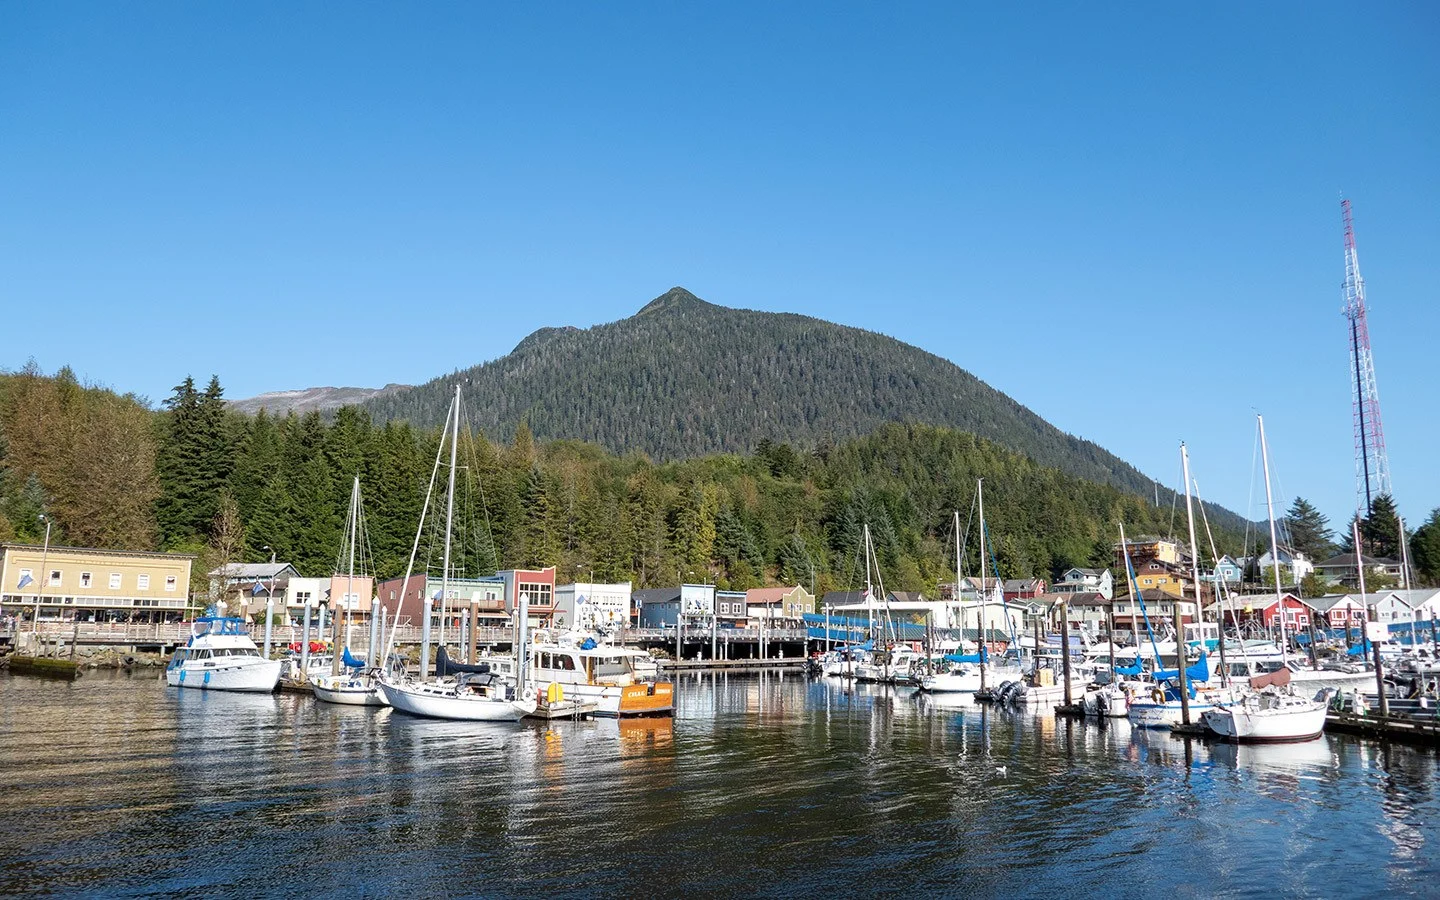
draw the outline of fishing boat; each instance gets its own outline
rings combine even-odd
[[[534,686],[537,700],[552,697],[552,686],[558,686],[560,697],[594,705],[595,715],[610,717],[666,716],[674,714],[674,685],[670,682],[643,680],[636,665],[650,659],[648,652],[602,643],[593,635],[583,633],[535,631],[529,643],[529,665],[525,682]],[[487,659],[501,675],[513,675],[515,663],[513,655]]]
[[[192,633],[184,647],[177,650],[165,669],[167,684],[174,687],[213,690],[268,693],[274,691],[279,680],[281,664],[279,660],[265,659],[247,631],[242,619],[234,617],[201,616],[192,624]]]
[[[381,672],[377,685],[385,700],[398,712],[424,717],[466,721],[518,721],[538,708],[537,698],[525,694],[525,664],[519,665],[513,680],[493,671],[488,666],[476,665],[473,671],[459,671],[453,676],[438,669],[444,655],[442,634],[441,651],[437,653],[437,672],[433,681],[429,676],[428,667],[430,648],[430,602],[427,596],[422,614],[421,677],[414,681]],[[450,460],[446,503],[441,598],[442,606],[449,594],[456,475],[461,413],[460,388],[458,384],[445,424],[432,475],[403,583],[408,583],[420,542],[441,457],[448,441]],[[526,633],[528,614],[527,598],[522,591],[515,615],[517,634],[515,646],[522,661],[527,651]],[[398,606],[386,644],[387,653],[394,638],[399,612]]]

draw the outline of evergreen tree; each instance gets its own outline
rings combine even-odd
[[[1413,567],[1417,576],[1422,583],[1433,586],[1440,585],[1440,507],[1432,510],[1428,518],[1414,533],[1410,542],[1410,553]]]
[[[1401,554],[1400,545],[1400,525],[1397,511],[1392,497],[1388,494],[1381,494],[1372,499],[1370,513],[1363,522],[1361,532],[1369,555],[1379,558],[1399,559]]]
[[[1293,550],[1302,553],[1313,562],[1320,562],[1335,554],[1334,531],[1329,527],[1327,518],[1303,498],[1297,496],[1286,514],[1285,520]]]
[[[524,520],[524,551],[523,562],[526,567],[536,569],[558,563],[559,547],[551,520],[552,503],[549,488],[539,466],[531,467],[527,481],[522,504]]]

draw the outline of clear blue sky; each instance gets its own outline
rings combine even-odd
[[[10,4],[0,5],[0,282],[8,327],[0,367],[72,365],[84,378],[161,401],[184,376],[218,374],[231,397],[320,384],[413,383],[502,354],[536,327],[619,320],[675,284],[722,305],[801,312],[890,334],[953,360],[1065,429],[1096,441],[1168,484],[1178,485],[1178,440],[1188,439],[1206,497],[1263,516],[1251,479],[1255,409],[1265,413],[1283,499],[1305,494],[1339,523],[1353,506],[1354,478],[1338,200],[1342,189],[1354,201],[1390,455],[1402,512],[1416,522],[1440,502],[1434,365],[1440,316],[1440,4],[1270,3],[1163,9],[1151,4],[870,4],[845,10],[830,4]]]

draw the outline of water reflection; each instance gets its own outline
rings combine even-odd
[[[512,725],[426,721],[379,709],[324,705],[297,695],[253,696],[177,692],[149,679],[103,676],[76,684],[0,678],[0,771],[11,788],[0,795],[0,892],[225,893],[258,870],[288,893],[594,895],[646,891],[730,896],[867,891],[1007,894],[1113,892],[1118,884],[1186,895],[1288,892],[1336,895],[1352,884],[1380,894],[1422,890],[1435,875],[1436,760],[1428,753],[1337,738],[1295,745],[1239,747],[1132,728],[1124,721],[1063,720],[892,687],[806,679],[791,673],[699,673],[680,678],[675,719],[530,722]]]

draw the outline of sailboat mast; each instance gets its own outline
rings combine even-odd
[[[872,647],[875,628],[874,611],[873,584],[871,578],[871,543],[868,522],[863,525],[863,547],[862,552],[864,557],[865,571],[867,618],[868,627],[871,633]]]
[[[977,496],[979,520],[980,576],[980,614],[977,632],[977,651],[980,661],[980,690],[986,690],[987,657],[985,635],[987,612],[986,565],[986,533],[983,502],[983,478],[978,478],[977,483]],[[1018,643],[1016,649],[1018,654]]]
[[[963,607],[961,603],[961,536],[959,530],[958,509],[953,515],[955,538],[956,564],[955,571],[955,592],[952,598],[955,614],[950,621],[959,621],[963,628]],[[963,654],[963,646],[959,652]]]
[[[1187,447],[1182,440],[1180,446],[1182,461],[1182,476],[1184,480],[1188,524],[1192,562],[1192,577],[1195,594],[1197,623],[1204,624],[1198,562],[1198,548],[1196,543],[1193,504],[1190,483],[1190,473]],[[1188,657],[1183,618],[1177,602],[1176,609],[1178,683],[1182,709],[1182,724],[1190,724],[1187,671]]]
[[[1283,665],[1288,666],[1288,654],[1285,621],[1285,608],[1282,593],[1278,547],[1268,455],[1268,450],[1262,416],[1257,414],[1261,445],[1262,459],[1271,544],[1272,566],[1274,573],[1278,615],[1280,624],[1280,647]]]
[[[353,480],[351,507],[352,507],[345,608],[346,647],[349,642],[349,630],[353,616],[350,604],[354,602],[354,592],[353,588],[356,546],[358,534],[358,521],[360,513],[360,488],[358,474]]]
[[[441,601],[438,643],[443,648],[446,613],[448,602],[448,584],[450,574],[455,485],[460,417],[460,387],[457,383],[454,401],[455,410],[450,457],[450,467],[447,491],[446,524],[443,560]]]

